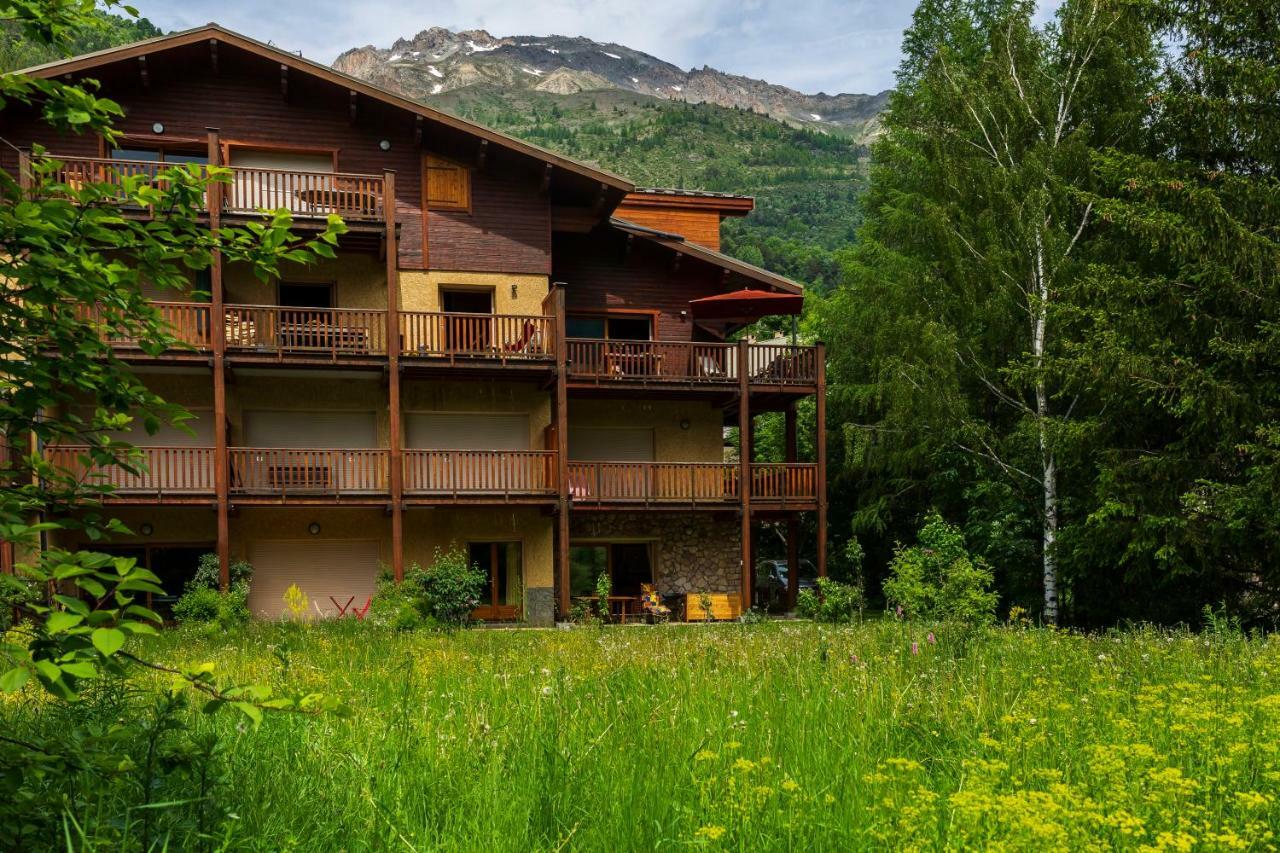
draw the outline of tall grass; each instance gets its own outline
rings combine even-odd
[[[1235,636],[1174,634],[1147,630],[1088,637],[1035,629],[956,633],[884,621],[844,629],[797,623],[524,631],[466,631],[453,636],[386,633],[356,624],[315,627],[253,625],[233,637],[174,632],[152,642],[146,653],[166,661],[212,661],[228,676],[339,694],[348,713],[314,718],[276,714],[255,730],[232,714],[191,715],[194,725],[220,735],[226,782],[216,795],[231,815],[217,835],[228,848],[260,850],[604,850],[706,847],[778,850],[976,847],[1032,850],[1097,848],[1234,849],[1273,847],[1280,816],[1280,642]],[[0,704],[0,726],[21,709],[23,725],[41,725],[31,703]],[[101,806],[73,816],[82,824],[103,818]]]

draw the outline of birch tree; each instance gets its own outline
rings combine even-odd
[[[865,227],[845,284],[821,311],[822,334],[832,343],[835,405],[854,414],[845,431],[855,463],[877,474],[883,489],[868,499],[855,523],[882,524],[886,495],[928,491],[928,475],[941,458],[958,459],[973,475],[1001,481],[1038,529],[1043,616],[1050,624],[1059,620],[1058,542],[1064,523],[1064,459],[1078,458],[1101,413],[1098,402],[1058,381],[1055,365],[1074,340],[1077,312],[1063,303],[1080,273],[1095,219],[1089,189],[1091,151],[1135,145],[1155,57],[1152,35],[1134,6],[1113,0],[1069,0],[1046,26],[1034,25],[1034,3],[925,0],[906,36],[904,59],[882,142],[877,146]]]

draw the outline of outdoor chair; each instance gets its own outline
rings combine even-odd
[[[641,584],[641,592],[640,601],[643,612],[654,622],[665,622],[669,620],[672,612],[670,608],[662,603],[662,598],[658,593],[654,584]]]

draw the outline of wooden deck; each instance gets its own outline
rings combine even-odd
[[[737,506],[740,500],[741,466],[735,463],[599,462],[569,461],[568,466],[570,500],[577,506],[680,507],[727,508]],[[758,463],[751,466],[751,502],[761,508],[807,508],[816,502],[816,465],[805,463]]]
[[[674,387],[734,389],[745,371],[749,385],[803,389],[817,386],[817,347],[764,344],[749,344],[746,348],[745,364],[739,347],[732,343],[706,343],[683,341],[643,341],[570,338],[566,341],[570,382],[576,387]]]

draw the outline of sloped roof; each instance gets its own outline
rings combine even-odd
[[[684,254],[788,293],[803,294],[804,286],[785,277],[687,240],[682,235],[650,228],[616,217],[610,217],[611,226],[625,233],[648,240],[676,252]]]
[[[409,99],[311,60],[228,29],[215,22],[195,28],[35,66],[15,72],[45,78],[83,71],[154,52],[198,43],[212,39],[255,54],[431,120],[591,179],[625,193],[634,191],[634,185],[626,179],[612,173],[560,155],[543,148]]]

